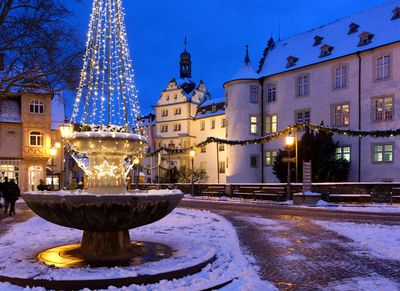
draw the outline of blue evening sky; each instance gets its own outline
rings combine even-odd
[[[223,83],[235,75],[243,62],[246,44],[250,45],[250,54],[254,68],[257,65],[271,33],[277,40],[280,22],[281,38],[285,38],[314,28],[385,2],[384,0],[339,0],[331,1],[309,0],[300,1],[286,0],[275,1],[267,0],[147,0],[124,0],[128,37],[136,74],[136,80],[143,113],[148,113],[159,97],[161,92],[172,78],[179,76],[179,56],[183,49],[183,40],[186,35],[189,41],[188,50],[192,55],[193,79],[198,80],[203,79],[213,98],[223,98]],[[85,40],[92,0],[82,0],[83,4],[69,2],[75,15],[72,22],[82,34],[82,44]]]

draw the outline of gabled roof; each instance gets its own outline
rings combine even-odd
[[[400,41],[400,19],[396,19],[392,20],[393,11],[396,7],[400,7],[400,0],[390,0],[380,5],[375,7],[301,34],[293,36],[275,43],[266,49],[265,57],[260,62],[261,68],[259,73],[260,77],[268,76],[314,64],[378,47]],[[363,32],[368,32],[374,35],[371,43],[363,46],[359,46],[360,40],[359,36]],[[332,54],[320,59],[321,47],[323,44],[328,44],[334,47]],[[287,68],[287,57],[294,55],[299,59],[294,66]],[[358,31],[354,33],[349,34],[349,25],[354,24],[359,25]],[[315,36],[323,37],[323,41],[321,45],[313,46]]]

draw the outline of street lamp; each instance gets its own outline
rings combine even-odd
[[[291,171],[290,167],[291,163],[291,148],[294,144],[295,140],[295,137],[291,136],[286,136],[285,141],[285,142],[287,146],[288,150],[287,165],[288,163],[287,170],[287,200],[289,200],[291,191]]]
[[[196,155],[196,151],[193,149],[191,149],[189,153],[190,154],[191,162],[191,195],[194,196],[194,159]]]
[[[64,186],[64,157],[65,159],[64,150],[65,146],[64,144],[65,140],[68,140],[72,136],[74,127],[73,126],[72,124],[68,123],[68,121],[69,120],[65,119],[63,124],[59,125],[61,126],[59,127],[62,139],[62,144],[58,143],[59,146],[63,148],[61,158],[61,171],[60,188],[63,188]],[[68,161],[67,164],[67,174],[69,174],[68,167]],[[56,146],[57,148],[57,144],[56,142]]]
[[[138,188],[139,172],[139,168],[138,166],[140,162],[139,158],[135,158],[133,162],[133,163],[135,166],[134,176],[135,180],[135,186],[137,190]]]
[[[55,157],[57,153],[57,149],[56,148],[52,148],[50,149],[51,161],[51,170],[52,174],[51,179],[51,190],[54,191],[54,157]]]

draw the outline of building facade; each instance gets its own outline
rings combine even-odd
[[[226,114],[229,121],[228,138],[242,140],[253,136],[258,137],[279,131],[292,124],[307,122],[345,129],[373,131],[400,128],[400,33],[400,1],[393,0],[371,9],[305,33],[275,42],[271,37],[257,72],[251,66],[250,60],[247,56],[245,64],[237,76],[225,84],[226,94]],[[350,181],[399,181],[400,141],[399,137],[383,138],[358,138],[342,136],[333,136],[339,143],[336,156],[348,159],[351,163]],[[227,172],[228,182],[273,182],[277,181],[272,172],[272,164],[278,150],[284,148],[283,139],[279,139],[261,146],[237,147],[229,147],[228,160],[232,161]]]
[[[203,141],[210,136],[232,140],[245,140],[257,138],[278,132],[293,124],[306,122],[344,129],[372,131],[400,128],[400,0],[391,0],[373,8],[307,32],[279,41],[269,40],[257,70],[252,65],[247,50],[243,66],[235,76],[224,84],[226,98],[212,100],[202,83],[196,85],[181,67],[181,78],[170,82],[155,107],[155,121],[153,125],[156,144],[154,149],[162,147],[190,147]],[[271,170],[278,150],[284,148],[284,140],[281,138],[263,145],[227,146],[217,155],[217,145],[211,143],[205,150],[198,149],[195,161],[196,167],[206,169],[210,183],[258,183],[279,182]],[[400,138],[361,138],[335,135],[333,139],[339,143],[336,153],[338,158],[345,158],[351,162],[349,181],[381,182],[386,181],[400,181]],[[190,160],[186,154],[172,157],[163,156],[163,167],[168,167],[165,163],[171,161],[172,166],[188,168]],[[181,64],[189,59],[186,51],[181,57]],[[186,93],[188,79],[192,90]],[[151,165],[156,166],[158,161],[153,161]]]
[[[53,157],[53,164],[50,152],[50,148],[54,147],[57,142],[61,142],[60,134],[57,125],[59,120],[64,120],[63,110],[63,106],[57,110],[56,107],[60,101],[61,96],[54,97],[48,94],[29,92],[21,92],[17,93],[2,94],[0,101],[0,181],[3,181],[5,177],[16,180],[22,191],[27,191],[36,190],[41,178],[51,185],[51,177],[53,177],[53,182],[57,190],[62,175],[63,153],[62,148],[58,149],[57,155]]]
[[[179,149],[192,147],[210,136],[226,138],[226,125],[224,99],[212,100],[210,95],[203,81],[196,82],[192,78],[192,67],[191,56],[186,49],[180,56],[180,76],[171,80],[163,91],[154,108],[154,113],[145,117],[145,126],[150,142],[150,151],[165,147]],[[150,182],[157,182],[161,180],[168,183],[176,170],[183,172],[191,171],[191,160],[189,153],[179,154],[170,154],[162,152],[159,157],[149,158],[143,161],[144,172],[146,176],[145,181]],[[226,151],[224,146],[209,145],[201,149],[196,149],[196,156],[194,160],[194,168],[206,173],[208,177],[204,182],[214,183],[225,182],[226,156]]]

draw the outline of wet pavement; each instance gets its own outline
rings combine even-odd
[[[271,282],[280,290],[344,290],[356,290],[355,280],[388,280],[400,289],[400,262],[373,257],[360,245],[349,239],[327,230],[313,223],[312,220],[329,220],[333,221],[384,224],[392,225],[400,223],[400,216],[391,214],[380,214],[328,211],[317,209],[300,209],[284,207],[257,205],[246,205],[202,202],[182,201],[181,207],[201,209],[207,209],[225,217],[233,224],[237,231],[244,250],[255,258],[261,278]],[[392,289],[379,289],[383,290],[394,290]]]

